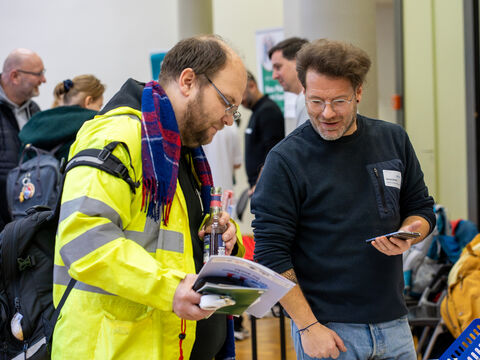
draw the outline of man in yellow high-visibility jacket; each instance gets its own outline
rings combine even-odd
[[[54,276],[54,302],[57,306],[71,278],[78,280],[62,308],[53,336],[52,359],[212,359],[221,347],[226,337],[226,317],[199,308],[200,295],[191,289],[203,260],[203,230],[199,230],[208,205],[206,193],[211,185],[211,178],[199,146],[210,142],[216,132],[239,117],[238,109],[246,84],[246,71],[238,55],[218,37],[202,36],[182,40],[169,51],[164,60],[159,81],[145,84],[129,79],[96,118],[85,123],[70,150],[70,158],[84,149],[93,148],[101,149],[110,142],[120,142],[112,153],[127,167],[130,177],[139,185],[134,192],[125,181],[93,167],[79,166],[69,171],[65,182],[56,245]],[[223,235],[227,254],[242,256],[244,250],[238,229],[226,213],[222,213],[221,222],[228,225]]]

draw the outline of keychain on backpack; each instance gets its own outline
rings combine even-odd
[[[11,321],[11,331],[14,337],[19,340],[22,341],[24,340],[23,330],[21,324],[21,320],[23,319],[23,315],[18,312],[16,312]]]
[[[19,199],[20,203],[23,203],[23,201],[32,198],[35,192],[35,187],[33,183],[31,182],[30,177],[30,173],[27,173],[25,177],[22,180],[23,187],[19,195]]]

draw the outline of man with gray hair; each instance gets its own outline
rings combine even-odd
[[[395,359],[410,360],[416,358],[403,295],[402,255],[411,245],[424,239],[434,228],[433,198],[429,196],[420,165],[408,136],[401,126],[363,116],[357,113],[357,104],[362,100],[363,84],[371,62],[365,51],[347,43],[322,39],[306,45],[297,55],[297,72],[304,89],[310,121],[303,124],[270,151],[251,203],[254,216],[255,260],[282,274],[298,284],[280,302],[292,320],[292,335],[298,359],[309,360],[313,358],[366,359]],[[384,236],[397,230],[421,233],[416,239]]]
[[[20,141],[17,135],[21,129],[30,118],[34,114],[40,110],[39,106],[30,99],[39,95],[39,86],[46,82],[45,75],[45,70],[41,57],[31,50],[19,48],[14,50],[9,54],[4,62],[2,72],[0,75],[0,198],[6,199],[6,178],[9,170],[16,166],[18,162],[18,155],[20,147]],[[5,202],[0,206],[0,230],[11,220]]]

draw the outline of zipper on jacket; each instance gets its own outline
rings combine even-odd
[[[373,170],[375,177],[376,177],[379,188],[382,204],[384,210],[385,211],[383,212],[387,214],[388,212],[386,204],[385,194],[377,168],[373,168]]]

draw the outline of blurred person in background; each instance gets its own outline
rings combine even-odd
[[[18,133],[31,117],[40,110],[39,106],[31,99],[39,94],[39,86],[46,82],[44,65],[42,60],[38,54],[28,49],[19,48],[12,51],[5,59],[0,77],[0,199],[6,199],[6,179],[8,172],[18,164],[18,155],[21,145],[20,141],[18,137]],[[8,210],[6,202],[3,201],[0,205],[0,231],[11,219]]]
[[[77,133],[85,121],[93,119],[103,105],[103,96],[105,89],[105,85],[101,83],[99,79],[92,75],[87,74],[74,77],[72,80],[68,79],[57,84],[54,90],[54,108],[36,113],[22,129],[18,135],[24,148],[28,143],[45,150],[51,150],[56,147],[61,146],[54,154],[59,160],[62,158],[67,159],[70,146],[75,139]]]

